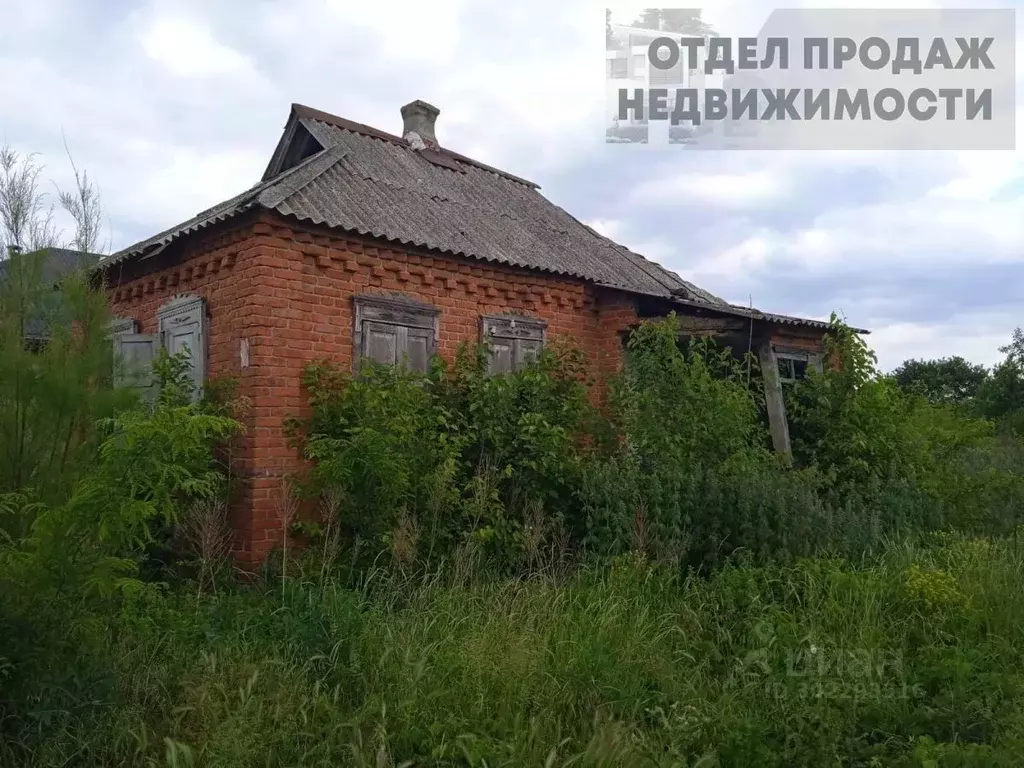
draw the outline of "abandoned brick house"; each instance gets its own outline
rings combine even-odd
[[[643,319],[677,312],[689,333],[736,334],[736,346],[746,349],[752,337],[765,366],[774,444],[786,451],[788,436],[777,371],[794,378],[819,361],[823,323],[732,306],[601,235],[543,197],[535,184],[471,159],[438,144],[435,135],[436,108],[418,100],[400,109],[405,126],[399,136],[295,104],[261,182],[242,194],[105,259],[101,264],[112,307],[119,349],[126,358],[145,364],[160,344],[173,353],[187,345],[194,355],[193,374],[198,385],[211,376],[233,376],[252,404],[237,469],[245,487],[233,515],[239,558],[256,563],[277,541],[276,507],[283,479],[300,461],[286,439],[284,421],[305,407],[299,379],[305,363],[324,356],[353,365],[362,356],[424,369],[432,355],[452,356],[459,342],[484,338],[492,344],[491,366],[496,373],[517,367],[551,337],[568,337],[588,354],[596,373],[611,372],[621,361],[624,334]]]

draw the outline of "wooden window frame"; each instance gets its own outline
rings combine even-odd
[[[353,297],[353,369],[358,370],[364,359],[369,359],[368,350],[364,348],[364,328],[366,324],[376,324],[389,326],[404,330],[407,336],[410,330],[427,340],[427,357],[426,366],[429,371],[430,361],[437,352],[439,340],[439,320],[440,312],[438,308],[403,295],[391,295],[362,294]]]
[[[773,346],[777,362],[789,362],[789,369],[793,372],[794,376],[784,376],[780,370],[778,374],[780,382],[784,384],[793,384],[806,378],[806,372],[813,368],[819,372],[822,371],[821,355],[803,349],[789,348],[782,346]],[[801,377],[796,377],[794,363],[802,361],[805,365],[805,375]]]
[[[198,323],[199,349],[194,351],[191,359],[193,374],[192,378],[194,386],[193,398],[197,400],[201,398],[207,377],[209,338],[207,304],[201,296],[189,294],[175,297],[160,307],[156,313],[158,331],[159,347],[171,354],[168,341],[175,328],[187,324]]]
[[[505,315],[485,315],[480,318],[480,331],[482,343],[491,344],[491,340],[502,340],[511,344],[510,363],[510,373],[520,370],[526,362],[521,342],[538,342],[540,350],[545,347],[547,340],[547,323],[541,319],[523,315],[507,314]],[[492,375],[505,372],[492,371],[494,357],[488,359],[488,373]]]

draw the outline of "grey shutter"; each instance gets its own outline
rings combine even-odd
[[[533,340],[523,339],[518,341],[517,357],[516,364],[517,370],[531,362],[536,360],[540,353],[542,346],[542,342],[538,340]]]
[[[379,363],[407,365],[410,370],[426,372],[436,348],[438,333],[438,313],[435,308],[404,297],[366,295],[354,297],[355,319],[354,323],[355,359],[357,363],[364,358],[370,358]]]
[[[488,343],[490,348],[490,355],[488,363],[488,372],[493,375],[519,370],[537,357],[543,347],[546,334],[546,325],[543,321],[528,317],[510,316],[481,317],[481,333],[484,341]]]
[[[187,350],[194,388],[194,398],[198,399],[201,395],[206,375],[206,359],[205,304],[202,298],[193,296],[179,298],[161,307],[157,314],[162,346],[172,356]]]
[[[390,365],[397,364],[400,345],[398,336],[399,326],[382,323],[370,322],[363,322],[363,329],[362,348],[364,356],[382,364]]]
[[[115,386],[135,389],[146,398],[152,395],[155,381],[152,365],[158,346],[158,338],[154,335],[122,333],[114,337],[115,357],[115,367],[114,378]]]
[[[124,334],[133,334],[138,332],[137,321],[133,318],[113,318],[107,323],[112,342],[112,355],[113,385],[119,387],[127,385],[123,382],[124,377],[122,372],[123,366],[120,360],[121,352],[118,342],[118,337]]]
[[[402,328],[405,343],[400,348],[408,366],[412,371],[428,372],[432,354],[433,334],[431,330],[420,328]]]
[[[513,371],[514,349],[514,342],[505,339],[495,338],[490,341],[490,354],[488,364],[488,373],[491,375],[497,375],[507,373]]]

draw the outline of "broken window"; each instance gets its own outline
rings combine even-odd
[[[436,352],[438,333],[438,312],[436,308],[405,297],[361,296],[355,298],[354,346],[356,363],[366,358],[382,364],[407,366],[410,370],[424,372],[428,371],[432,357]]]
[[[805,352],[780,350],[776,348],[776,356],[780,381],[785,384],[792,384],[807,377],[808,371],[812,368],[821,371],[820,356]]]
[[[545,342],[546,330],[546,323],[537,319],[520,316],[506,315],[508,316],[486,316],[481,318],[481,331],[482,341],[489,345],[488,373],[492,375],[506,373],[519,370],[538,356]]]

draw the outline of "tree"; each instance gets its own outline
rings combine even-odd
[[[2,255],[6,256],[10,247],[32,251],[57,245],[58,235],[53,223],[53,207],[46,204],[46,194],[39,189],[39,179],[42,169],[36,162],[35,155],[22,156],[8,146],[2,146],[0,150],[0,243],[3,247]]]
[[[1002,429],[1024,433],[1024,331],[1019,327],[1014,330],[1011,343],[999,349],[1007,358],[993,369],[991,376],[980,389],[978,395],[978,410],[983,416],[996,420]]]
[[[43,169],[37,162],[37,154],[22,155],[7,145],[0,147],[0,248],[0,258],[5,257],[11,247],[24,251],[36,251],[41,249],[61,246],[87,252],[95,252],[99,246],[102,223],[102,210],[98,190],[86,171],[80,172],[68,149],[68,157],[74,174],[75,184],[72,190],[57,189],[57,198],[61,206],[70,216],[74,224],[74,233],[67,239],[54,223],[55,208],[49,199],[49,195],[40,188],[40,179]]]
[[[634,27],[657,30],[661,30],[661,9],[655,8],[647,8],[642,11],[640,16],[633,24]]]
[[[960,356],[927,361],[913,359],[905,361],[893,374],[896,383],[905,391],[922,395],[932,402],[939,404],[963,404],[974,400],[979,389],[989,376],[989,372],[984,366],[971,364]]]
[[[1011,363],[1024,370],[1024,331],[1019,327],[1014,330],[1010,344],[999,349],[1000,352],[1007,355],[1006,363]]]
[[[85,250],[96,246],[101,220],[99,199],[88,175],[75,169],[75,191],[59,195],[76,225],[73,235],[65,241],[53,221],[54,207],[40,187],[42,169],[34,155],[23,156],[8,147],[0,147],[0,251],[6,258],[0,278],[0,494],[10,492],[29,493],[45,499],[56,498],[70,486],[80,464],[96,451],[95,420],[110,414],[125,393],[113,393],[109,387],[113,361],[107,325],[107,300],[102,290],[80,271],[60,277],[60,290],[55,290],[53,274],[47,267],[48,252],[43,249],[64,244]],[[8,255],[9,246],[22,251]]]
[[[611,27],[611,17],[612,13],[610,9],[606,9],[606,50],[618,50],[621,46],[619,41],[616,37]]]
[[[666,31],[703,36],[712,32],[711,28],[702,20],[700,9],[662,9],[661,14],[662,29]]]
[[[701,11],[697,9],[670,9],[646,8],[641,13],[640,17],[632,24],[636,27],[692,35],[705,35],[711,33],[711,28],[701,19]]]

